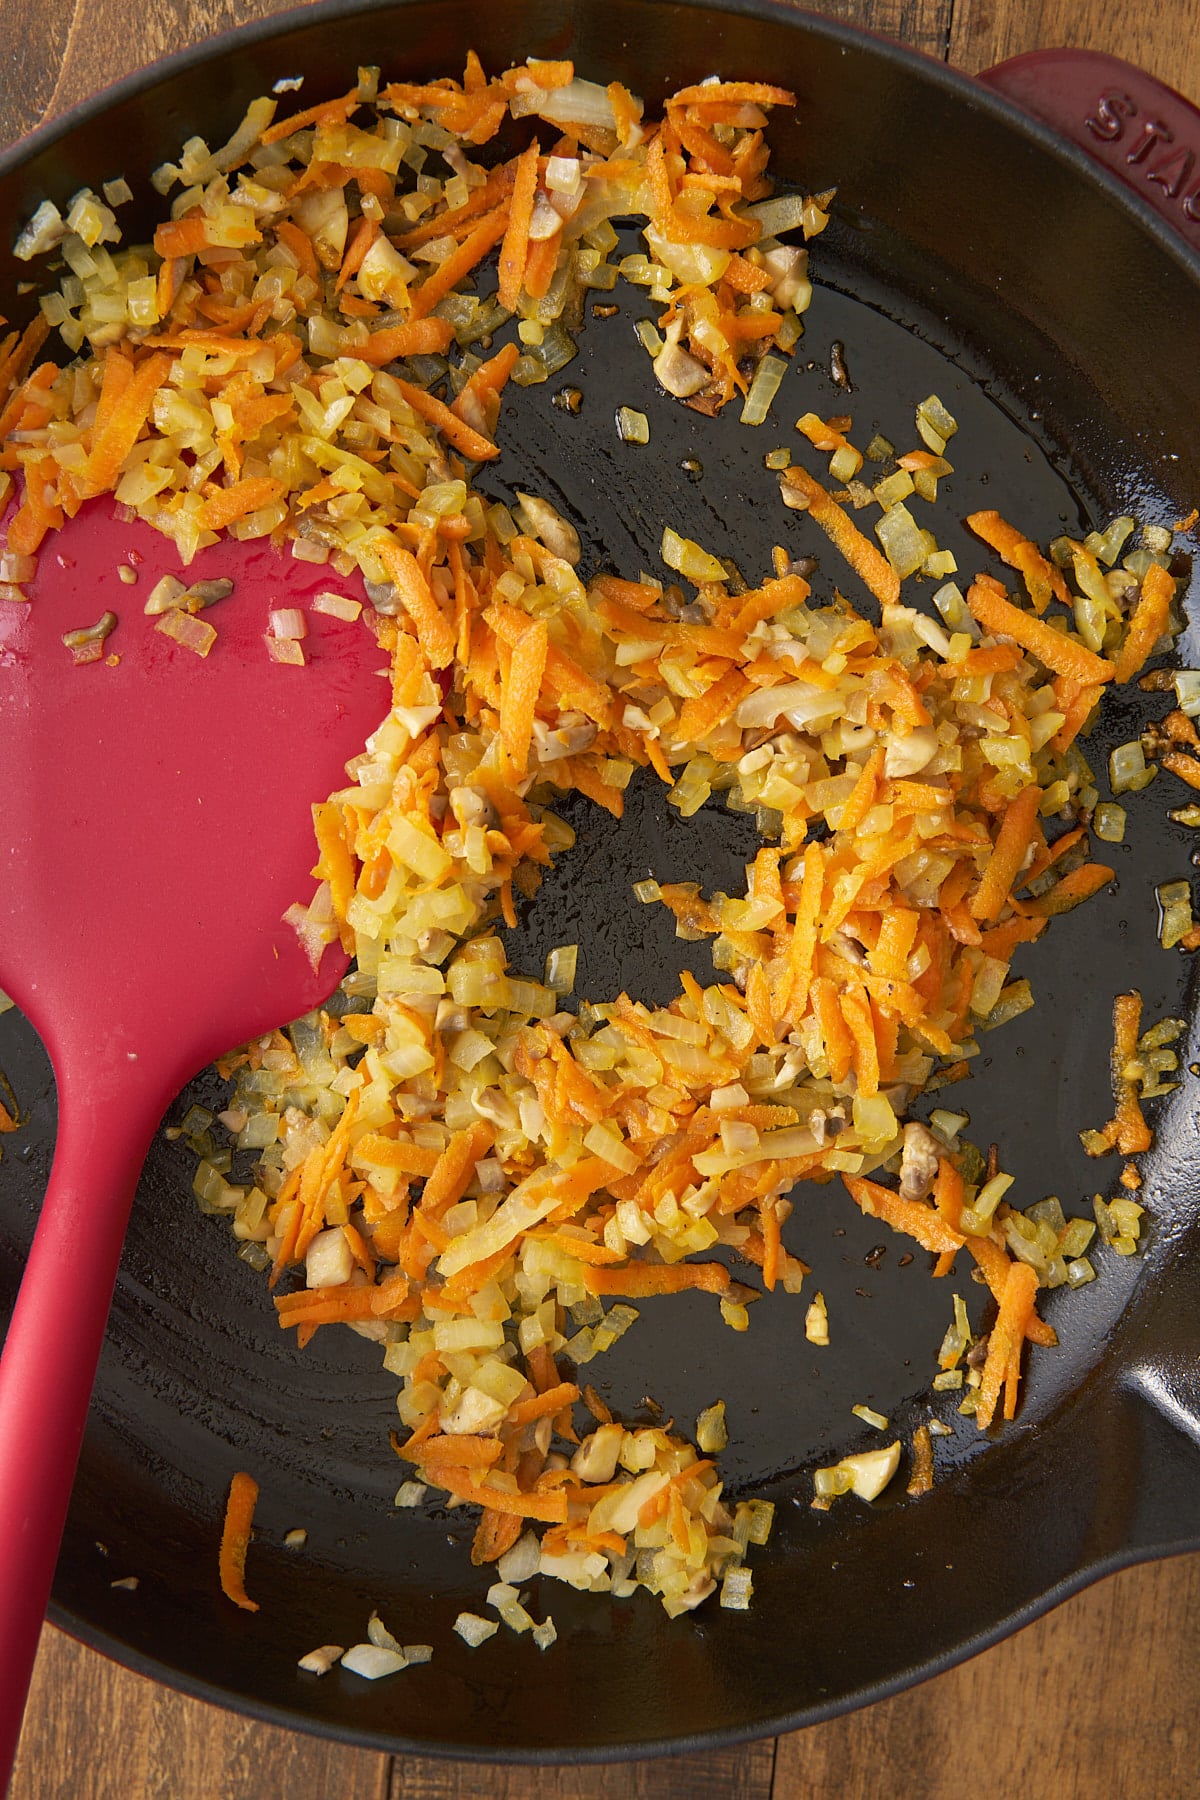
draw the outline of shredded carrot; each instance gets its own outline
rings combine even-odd
[[[993,1421],[1001,1390],[1018,1362],[1027,1324],[1034,1305],[1038,1284],[1037,1272],[1029,1264],[1013,1261],[1009,1268],[997,1318],[989,1335],[988,1348],[976,1404],[975,1420],[979,1430],[986,1430]],[[1013,1410],[1006,1398],[1005,1417],[1012,1418]]]
[[[863,822],[874,803],[883,771],[885,753],[882,747],[877,746],[871,753],[866,762],[852,792],[843,809],[838,826],[840,832],[854,832]]]
[[[1006,563],[1021,573],[1035,610],[1041,616],[1053,598],[1065,604],[1069,603],[1070,597],[1067,585],[1060,571],[1040,553],[1035,544],[992,509],[969,514],[965,523],[986,543],[998,552]]]
[[[496,1561],[514,1546],[523,1530],[521,1515],[514,1514],[503,1515],[485,1507],[481,1515],[472,1544],[471,1559],[473,1565],[482,1566]]]
[[[966,1247],[982,1273],[997,1304],[1001,1301],[1012,1260],[1007,1253],[989,1238],[967,1237]],[[1053,1327],[1043,1322],[1034,1310],[1026,1322],[1025,1335],[1029,1341],[1044,1347],[1053,1347],[1059,1342]]]
[[[335,286],[335,291],[340,292],[358,271],[380,233],[378,220],[364,216],[359,219],[345,252]]]
[[[1050,890],[1026,903],[1029,911],[1039,917],[1047,918],[1061,915],[1090,898],[1114,880],[1114,870],[1102,864],[1085,864],[1071,871]]]
[[[364,104],[355,89],[340,99],[326,101],[288,116],[271,124],[261,135],[261,143],[269,145],[292,136],[298,131],[308,126],[344,122],[348,119],[351,113]]]
[[[796,1018],[802,1016],[807,1001],[816,951],[818,922],[825,886],[825,854],[820,844],[812,843],[804,851],[801,889],[790,943],[788,973],[778,995],[777,1010],[780,1015],[791,1011]]]
[[[346,1286],[303,1290],[294,1295],[277,1296],[275,1301],[280,1326],[285,1329],[304,1324],[323,1324],[366,1320],[373,1317],[377,1290],[371,1285]]]
[[[220,1583],[223,1594],[241,1609],[252,1611],[259,1610],[258,1604],[248,1597],[245,1586],[245,1566],[259,1490],[257,1482],[248,1474],[239,1471],[232,1478],[225,1511],[219,1558]]]
[[[787,90],[762,83],[743,81],[714,81],[678,90],[672,97],[670,104],[674,106],[690,106],[713,107],[727,104],[769,106],[796,106],[796,96]]]
[[[396,590],[397,594],[416,630],[419,641],[432,669],[444,669],[453,659],[456,641],[452,626],[438,604],[426,578],[412,552],[392,538],[381,537],[375,546],[376,552]]]
[[[424,319],[463,280],[468,276],[505,233],[509,210],[506,204],[483,216],[455,252],[448,256],[412,294],[412,314],[414,319]]]
[[[978,888],[967,904],[972,917],[982,922],[990,922],[996,919],[1009,897],[1013,885],[1029,851],[1037,825],[1042,790],[1035,784],[1030,784],[1007,807],[988,863]]]
[[[760,1213],[764,1246],[763,1275],[764,1287],[773,1292],[780,1273],[782,1263],[781,1250],[780,1221],[775,1201],[765,1199],[760,1202]]]
[[[512,311],[516,310],[527,263],[530,227],[538,178],[539,148],[535,140],[518,159],[508,221],[500,256],[499,300],[501,305]]]
[[[412,356],[444,353],[453,341],[453,329],[449,322],[438,317],[415,317],[405,324],[383,327],[371,334],[364,344],[356,345],[354,355],[356,359],[378,366]]]
[[[375,1132],[366,1132],[356,1144],[356,1156],[360,1161],[387,1168],[393,1168],[414,1176],[429,1177],[438,1166],[441,1153],[418,1145],[410,1141],[383,1137]]]
[[[1142,1112],[1135,1082],[1126,1074],[1127,1067],[1136,1057],[1142,1009],[1141,994],[1127,991],[1116,996],[1113,1012],[1114,1043],[1111,1058],[1111,1077],[1116,1106],[1114,1117],[1107,1130],[1122,1155],[1129,1156],[1148,1149],[1154,1139]]]
[[[394,378],[396,386],[412,409],[435,426],[447,442],[475,461],[490,460],[500,454],[495,444],[471,427],[445,404],[429,393],[411,383]]]
[[[878,1092],[880,1081],[880,1064],[873,1017],[864,986],[858,985],[847,988],[840,997],[841,1011],[852,1040],[851,1059],[855,1074],[857,1091],[866,1098]]]
[[[1195,789],[1200,790],[1200,762],[1185,752],[1178,750],[1169,750],[1157,758],[1161,766]]]
[[[1081,685],[1108,683],[1115,673],[1114,665],[1095,654],[1078,641],[1044,621],[1031,616],[1009,601],[999,583],[986,576],[980,576],[971,585],[966,596],[969,609],[975,618],[990,631],[1012,638],[1035,656],[1049,669]]]
[[[504,1448],[499,1439],[455,1434],[432,1436],[421,1448],[420,1462],[437,1478],[437,1473],[444,1464],[452,1464],[458,1468],[489,1468],[503,1456]]]
[[[537,704],[545,672],[549,645],[548,626],[544,620],[530,621],[529,627],[512,647],[507,677],[502,677],[502,696],[500,714],[500,732],[518,777],[523,776],[527,765]]]
[[[939,1161],[934,1193],[935,1204],[939,1214],[952,1232],[960,1233],[963,1202],[963,1184],[962,1177],[955,1165],[943,1156]]]
[[[1168,627],[1171,601],[1176,585],[1170,574],[1157,563],[1151,563],[1145,574],[1139,599],[1117,657],[1114,680],[1119,683],[1126,683],[1139,672]]]
[[[894,570],[880,552],[861,533],[845,511],[816,480],[797,464],[781,471],[781,482],[796,491],[806,503],[806,509],[881,604],[892,605],[899,601],[900,581]]]
[[[194,210],[181,218],[165,222],[157,227],[154,237],[154,249],[159,256],[165,259],[182,258],[192,256],[209,244],[209,220],[200,210]]]
[[[879,1184],[864,1178],[845,1175],[843,1181],[855,1202],[866,1215],[879,1217],[895,1229],[912,1237],[926,1249],[937,1254],[958,1251],[966,1241],[959,1232],[952,1230],[937,1211],[920,1202],[906,1199]]]
[[[568,1498],[564,1492],[522,1493],[474,1482],[467,1472],[459,1473],[452,1465],[438,1466],[436,1483],[458,1497],[497,1513],[554,1523],[565,1523],[568,1515]]]
[[[819,1026],[830,1079],[836,1083],[845,1080],[852,1065],[854,1045],[854,1039],[839,1006],[837,988],[829,977],[818,977],[811,985],[813,1012]]]
[[[213,493],[198,510],[195,520],[201,529],[217,531],[278,499],[283,491],[283,484],[272,477],[266,476],[245,479]]]
[[[467,380],[452,406],[452,410],[461,418],[467,419],[472,408],[483,404],[489,396],[497,394],[504,388],[520,355],[519,343],[510,342],[481,364]]]
[[[580,1398],[580,1390],[573,1382],[563,1382],[545,1390],[528,1399],[516,1402],[509,1410],[509,1421],[515,1425],[522,1427],[543,1417],[554,1415]]]
[[[481,1121],[452,1136],[426,1184],[421,1200],[421,1211],[429,1218],[438,1218],[460,1199],[474,1173],[476,1163],[486,1154],[492,1143],[492,1127]]]
[[[601,1267],[584,1267],[583,1283],[592,1294],[613,1294],[637,1297],[675,1293],[694,1288],[708,1293],[723,1294],[730,1285],[729,1271],[720,1263],[696,1263],[656,1264],[637,1262],[623,1268]]]
[[[145,424],[156,393],[166,379],[172,360],[164,354],[154,353],[133,371],[105,421],[103,430],[96,433],[86,468],[86,479],[93,491],[105,491],[113,486],[124,462]]]

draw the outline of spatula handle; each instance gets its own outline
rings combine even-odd
[[[16,1751],[27,1690],[51,1586],[134,1189],[161,1107],[136,1092],[127,1102],[86,1089],[87,1101],[73,1104],[60,1086],[60,1117],[54,1160],[37,1230],[0,1360],[0,1791],[6,1791]]]

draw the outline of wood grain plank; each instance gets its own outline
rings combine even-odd
[[[341,1800],[387,1800],[390,1758],[265,1725],[185,1697],[122,1668],[48,1626],[43,1633],[9,1800],[236,1800],[311,1800],[327,1795]]]
[[[1200,97],[1200,0],[1171,0],[1165,4],[1132,7],[1123,0],[956,0],[950,35],[950,61],[972,74],[1012,56],[1040,47],[1075,46],[1120,55],[1193,96]]]
[[[667,1800],[771,1800],[774,1767],[774,1742],[767,1741],[701,1755],[593,1767],[511,1768],[447,1761],[395,1759],[389,1800]]]
[[[47,5],[44,0],[7,0],[3,10],[4,54],[0,61],[0,135],[6,143],[35,127],[46,116],[80,0],[74,0],[74,6]]]
[[[779,1740],[773,1800],[802,1800],[830,1792],[842,1800],[876,1800],[885,1791],[905,1792],[884,1785],[883,1771],[920,1771],[920,1800],[960,1800],[960,1796],[986,1792],[1070,1800],[1163,1800],[1200,1793],[1195,1677],[1200,1655],[1200,1555],[1119,1573],[978,1658],[891,1701]]]
[[[808,10],[861,26],[879,34],[896,39],[935,57],[946,58],[954,0],[822,0],[804,0]]]
[[[151,0],[143,6],[128,0],[76,0],[70,9],[45,4],[45,0],[5,0],[2,16],[5,26],[4,42],[22,46],[11,63],[6,60],[0,78],[0,135],[7,141],[149,63],[232,28],[286,9],[293,0],[191,0],[178,5],[172,0]],[[29,42],[22,40],[24,11],[28,11]],[[27,63],[34,78],[23,75]]]

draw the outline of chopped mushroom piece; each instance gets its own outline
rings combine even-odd
[[[905,1199],[919,1201],[926,1199],[936,1179],[941,1148],[931,1132],[920,1122],[913,1121],[904,1126],[899,1188],[900,1193]]]
[[[780,244],[762,254],[762,266],[773,278],[770,294],[780,308],[791,308],[809,287],[808,270],[809,253],[805,247]]]

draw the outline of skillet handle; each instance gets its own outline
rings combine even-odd
[[[1164,83],[1115,56],[1083,49],[1041,49],[1004,61],[977,77],[985,85],[1052,128],[1129,187],[1193,248],[1200,251],[1200,109]]]

